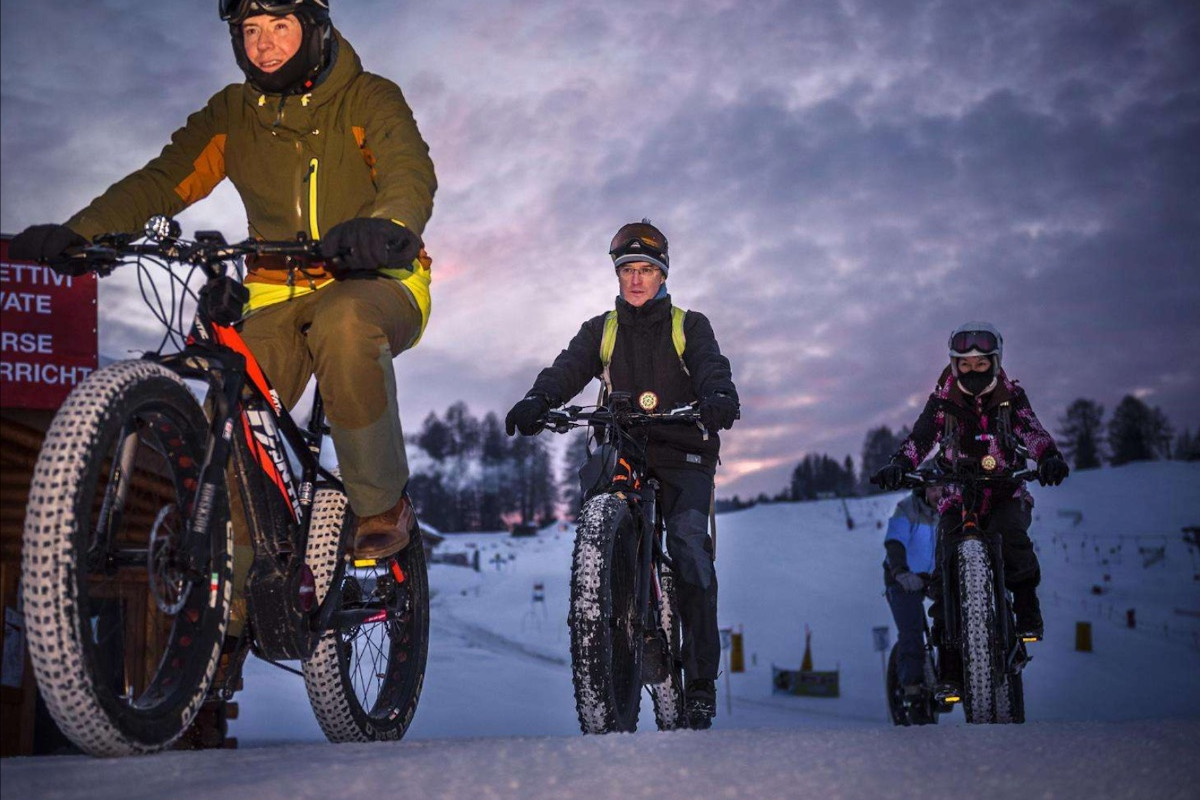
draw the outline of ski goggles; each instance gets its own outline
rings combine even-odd
[[[328,13],[329,7],[327,0],[281,0],[274,2],[267,0],[219,0],[219,11],[221,20],[227,22],[234,22],[242,20],[253,11],[274,16],[284,16],[294,12],[303,6],[310,5]]]
[[[999,351],[999,343],[996,334],[990,331],[958,331],[951,336],[949,346],[952,355],[964,355],[973,351],[986,355]]]
[[[614,259],[625,255],[642,254],[648,254],[659,260],[665,260],[667,244],[661,233],[653,226],[641,223],[624,226],[614,237],[610,245],[609,253]]]

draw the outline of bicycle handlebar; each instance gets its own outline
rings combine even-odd
[[[1018,470],[987,473],[963,472],[944,472],[934,469],[915,469],[905,473],[900,488],[908,489],[938,486],[971,484],[980,485],[1011,483],[1015,481],[1025,481],[1037,478],[1038,473],[1036,468],[1023,468]],[[879,485],[874,476],[870,480],[872,484]]]
[[[229,244],[221,233],[212,231],[197,231],[194,240],[179,239],[179,225],[166,217],[155,217],[146,223],[144,235],[148,241],[139,243],[136,236],[129,234],[102,234],[69,258],[86,262],[88,269],[106,275],[126,260],[147,257],[194,265],[201,268],[211,277],[221,272],[216,265],[246,256],[280,256],[312,261],[322,259],[318,243],[301,235],[291,241],[264,241],[249,239]]]
[[[649,413],[631,409],[614,411],[606,407],[601,407],[591,411],[579,406],[564,407],[548,411],[544,418],[544,423],[547,428],[557,433],[565,433],[575,427],[592,424],[635,426],[659,424],[680,424],[697,425],[703,428],[698,410],[694,403],[668,412],[658,413]]]

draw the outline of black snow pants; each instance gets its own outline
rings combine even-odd
[[[1001,534],[1001,553],[1004,564],[1004,585],[1011,591],[1036,588],[1040,582],[1040,566],[1028,532],[1032,519],[1032,506],[1029,500],[1021,498],[1008,498],[996,502],[980,522],[989,531]],[[933,601],[928,612],[934,624],[935,637],[943,629],[942,578],[940,571],[942,560],[942,548],[962,523],[961,512],[956,508],[951,508],[941,516],[938,533],[937,552],[934,569],[929,588]]]
[[[720,663],[720,638],[717,620],[717,582],[712,541],[708,534],[709,516],[713,478],[705,471],[687,468],[650,466],[649,476],[657,478],[661,485],[662,513],[665,522],[668,554],[673,564],[683,635],[682,639],[685,675],[687,679],[717,679]]]

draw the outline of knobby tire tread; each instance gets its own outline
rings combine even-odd
[[[22,554],[22,582],[28,645],[37,683],[52,717],[66,736],[85,752],[97,756],[120,756],[154,752],[170,746],[189,726],[203,702],[215,673],[228,620],[232,589],[232,533],[223,499],[214,502],[211,578],[183,611],[194,611],[197,622],[171,623],[169,641],[186,663],[172,667],[184,681],[166,685],[163,707],[141,697],[137,709],[122,705],[88,661],[108,655],[90,642],[92,622],[78,575],[91,575],[86,559],[92,517],[109,446],[117,442],[127,420],[160,414],[183,428],[188,441],[177,445],[191,459],[203,460],[207,423],[198,401],[180,377],[154,361],[121,361],[94,372],[71,392],[52,422],[35,465],[25,519]],[[154,675],[169,668],[159,662]],[[176,624],[188,630],[177,634]],[[119,615],[123,625],[126,608]]]
[[[572,674],[576,705],[581,731],[586,734],[599,734],[620,731],[631,732],[636,730],[640,698],[634,698],[631,709],[621,709],[615,695],[612,632],[604,609],[610,608],[614,542],[621,526],[633,524],[628,502],[615,494],[599,494],[585,503],[579,516],[572,565],[570,606],[568,620],[571,636]]]
[[[354,685],[353,667],[340,651],[340,631],[324,631],[312,656],[301,664],[306,690],[317,721],[328,740],[335,743],[398,740],[405,735],[419,703],[428,653],[428,583],[423,545],[419,533],[415,533],[409,546],[398,555],[412,590],[417,642],[412,642],[416,655],[389,673],[385,686],[399,695],[389,708],[364,709]],[[306,560],[313,571],[318,602],[322,601],[327,593],[341,554],[340,546],[346,526],[354,522],[344,494],[330,488],[316,492]],[[389,635],[387,642],[394,647],[395,643]]]
[[[980,539],[968,538],[959,543],[957,564],[959,599],[961,608],[964,712],[968,723],[980,724],[997,722],[995,672],[996,656],[994,635],[996,614],[992,565],[985,545]]]

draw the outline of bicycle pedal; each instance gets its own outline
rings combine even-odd
[[[935,693],[934,698],[940,705],[951,707],[955,704],[961,702],[961,695],[958,691],[940,690]]]
[[[1038,642],[1042,640],[1042,635],[1022,635],[1020,638],[1023,643],[1033,643]]]
[[[360,559],[354,558],[350,561],[354,568],[370,568],[378,565],[379,561],[378,559]]]

